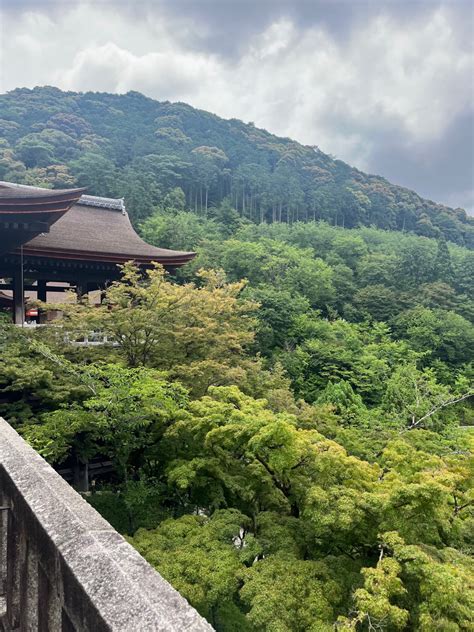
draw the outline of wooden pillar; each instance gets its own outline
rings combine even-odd
[[[37,299],[43,302],[47,302],[47,282],[43,280],[38,280],[37,283]]]
[[[19,325],[23,325],[25,319],[24,300],[24,282],[22,265],[18,264],[14,272],[13,281],[13,296],[14,310],[13,319],[15,324]]]
[[[88,463],[81,460],[77,459],[73,466],[73,487],[79,492],[89,492],[89,468]]]
[[[37,299],[45,303],[47,302],[47,281],[43,280],[37,280]],[[38,315],[36,321],[39,325],[47,322],[47,312],[42,309],[38,308]]]

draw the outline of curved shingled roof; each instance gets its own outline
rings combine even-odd
[[[69,197],[74,194],[79,194],[86,190],[84,188],[68,189],[49,189],[1,181],[0,182],[0,199],[18,200],[19,204],[27,205],[31,200],[33,198],[60,198],[61,196],[65,196]]]
[[[38,256],[52,258],[97,261],[103,261],[121,263],[131,259],[144,265],[155,261],[164,265],[180,266],[194,258],[195,252],[175,251],[156,247],[146,243],[135,231],[131,224],[122,199],[117,199],[83,195],[67,212],[50,227],[49,233],[38,235],[23,245],[24,256]],[[35,197],[40,191],[46,194],[50,190],[17,185],[13,187],[18,198],[20,191]],[[9,183],[0,183],[0,187],[7,185]]]
[[[11,252],[43,232],[48,232],[51,226],[78,201],[85,189],[50,190],[33,187],[24,187],[10,183],[0,182],[0,254]]]
[[[162,263],[184,263],[194,257],[196,253],[168,250],[150,245],[140,238],[133,228],[126,212],[108,208],[78,204],[72,206],[67,213],[52,226],[49,233],[37,236],[25,245],[23,249],[25,255],[39,255],[46,254],[50,257],[73,258],[123,262],[131,259],[144,263],[155,261]]]

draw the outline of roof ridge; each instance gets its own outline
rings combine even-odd
[[[124,198],[111,198],[99,196],[87,195],[83,194],[79,199],[77,203],[81,205],[92,206],[106,208],[122,211],[123,215],[125,212],[125,205]]]

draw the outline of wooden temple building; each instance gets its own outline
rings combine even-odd
[[[0,291],[4,304],[10,293],[14,323],[23,324],[25,317],[25,290],[36,292],[38,300],[47,301],[48,293],[75,289],[79,296],[101,288],[119,277],[119,265],[131,260],[144,267],[149,267],[155,262],[162,264],[167,270],[172,271],[193,259],[196,253],[163,249],[147,244],[135,231],[129,219],[123,200],[84,195],[85,189],[52,190],[4,182],[0,182],[0,281]]]

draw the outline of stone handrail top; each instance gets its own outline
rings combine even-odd
[[[120,535],[65,481],[51,467],[46,461],[27,444],[5,420],[0,417],[0,493],[5,497],[16,521],[26,527],[27,536],[34,544],[39,543],[39,563],[41,564],[41,548],[57,553],[57,559],[44,562],[45,567],[53,565],[61,567],[60,577],[67,576],[67,580],[54,587],[64,602],[63,608],[76,629],[89,629],[73,622],[87,619],[87,608],[102,624],[101,629],[122,632],[186,632],[211,632],[213,628],[195,611],[179,593],[152,568],[124,538]],[[79,596],[82,600],[81,613],[75,620],[74,605]],[[68,599],[67,589],[74,591],[74,599]]]

